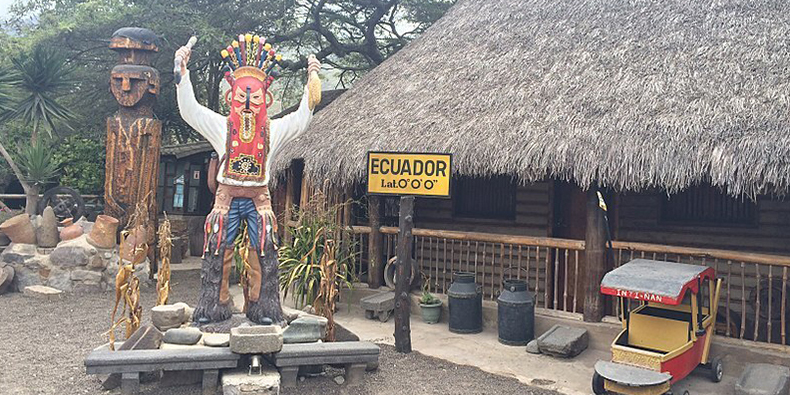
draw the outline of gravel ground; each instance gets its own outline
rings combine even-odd
[[[114,295],[109,293],[94,295],[66,295],[58,301],[42,301],[25,297],[18,293],[0,295],[0,395],[73,394],[118,394],[119,390],[108,392],[101,389],[99,377],[85,375],[83,359],[94,348],[106,341],[102,334],[108,329]],[[540,395],[557,393],[521,384],[516,380],[486,373],[476,368],[457,365],[414,352],[408,355],[399,354],[391,347],[383,344],[379,370],[365,375],[363,383],[355,387],[338,386],[331,378],[341,374],[342,370],[329,369],[325,375],[300,381],[295,389],[285,389],[280,393],[284,395],[376,394],[385,395],[432,394],[530,394]],[[171,300],[182,301],[194,306],[197,298],[199,283],[199,271],[173,272]],[[183,395],[199,393],[199,386],[160,388],[154,383],[142,384],[142,395]],[[149,321],[148,310],[155,302],[155,287],[142,285],[140,290],[144,310],[144,323]]]

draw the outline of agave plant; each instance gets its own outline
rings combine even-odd
[[[314,199],[306,207],[294,210],[297,216],[296,225],[286,227],[293,240],[290,244],[281,246],[279,250],[279,284],[286,297],[291,292],[294,301],[298,307],[314,304],[322,281],[334,281],[336,287],[345,286],[351,288],[355,280],[354,269],[356,257],[353,238],[350,232],[339,223],[337,213],[340,206],[327,207],[320,203],[320,199]],[[326,253],[333,254],[336,268],[334,279],[322,279],[321,261]]]
[[[59,174],[60,168],[60,163],[54,158],[52,146],[47,141],[37,141],[39,142],[22,147],[19,152],[17,163],[25,180],[28,184],[40,187],[56,178]]]

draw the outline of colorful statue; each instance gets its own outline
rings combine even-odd
[[[233,246],[242,221],[246,223],[249,250],[243,256],[248,257],[245,273],[245,308],[247,317],[255,323],[283,323],[277,276],[278,263],[276,238],[277,224],[272,208],[268,186],[270,161],[277,150],[306,129],[312,117],[313,110],[320,100],[319,61],[312,55],[308,60],[308,80],[298,110],[280,119],[270,120],[266,110],[273,100],[269,89],[277,73],[274,69],[282,60],[263,38],[248,34],[242,36],[221,52],[227,67],[225,77],[231,87],[225,96],[231,110],[227,118],[203,106],[196,102],[187,67],[191,50],[187,45],[176,52],[176,59],[181,59],[181,81],[177,86],[177,95],[180,112],[185,121],[210,142],[220,158],[214,207],[205,224],[206,233],[201,277],[202,285],[199,301],[194,313],[194,321],[201,323],[222,321],[231,318],[229,286],[229,277],[233,262]]]
[[[121,28],[113,34],[109,47],[118,53],[118,64],[111,70],[110,90],[120,105],[119,110],[107,120],[105,192],[105,214],[120,219],[120,228],[125,228],[132,213],[139,202],[145,202],[149,217],[146,223],[147,242],[151,245],[155,244],[154,235],[157,209],[155,196],[157,184],[161,141],[161,121],[154,118],[153,109],[160,88],[160,79],[159,72],[151,66],[153,56],[158,50],[157,44],[158,38],[151,30],[140,28]],[[153,252],[148,258],[153,259]]]

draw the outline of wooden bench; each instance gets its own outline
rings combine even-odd
[[[106,345],[95,349],[86,357],[85,362],[87,374],[121,374],[121,389],[123,395],[133,395],[139,393],[140,375],[143,372],[193,370],[203,370],[202,386],[204,395],[215,395],[219,378],[219,369],[232,368],[238,367],[240,355],[232,353],[228,347],[217,348],[201,347],[196,347],[188,349],[166,350],[134,350],[110,351]]]
[[[377,369],[380,349],[376,344],[365,342],[332,342],[330,343],[318,343],[284,344],[281,351],[271,355],[270,362],[279,369],[281,376],[281,386],[286,387],[292,387],[296,385],[299,366],[326,365],[342,365],[345,369],[345,382],[351,385],[358,383],[365,371]]]

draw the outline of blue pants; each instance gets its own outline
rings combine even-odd
[[[255,205],[252,199],[248,198],[233,198],[228,213],[228,217],[225,231],[226,235],[225,242],[228,247],[233,246],[234,240],[238,232],[241,221],[246,220],[247,224],[247,231],[251,246],[256,249],[259,249],[260,239],[260,228],[262,225],[262,220],[256,209]]]

